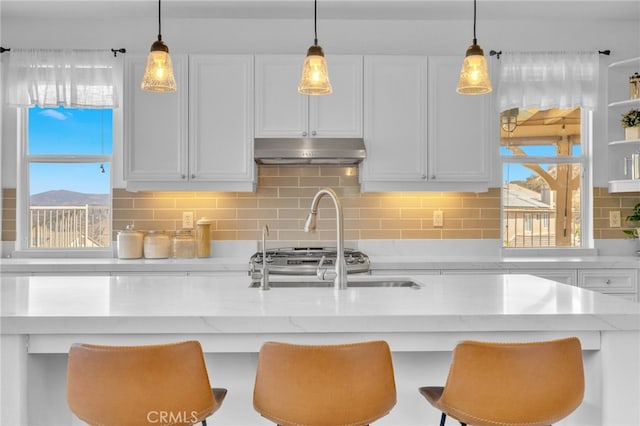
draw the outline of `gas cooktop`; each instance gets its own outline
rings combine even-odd
[[[322,257],[326,257],[322,267],[330,267],[334,265],[337,257],[337,249],[334,247],[288,247],[284,248],[267,249],[266,253],[266,261],[269,265],[269,274],[292,275],[315,275],[317,268]],[[344,248],[345,261],[347,266],[347,274],[369,272],[370,262],[368,256],[360,251]],[[261,269],[264,260],[262,252],[256,252],[250,259],[250,269],[253,271]]]

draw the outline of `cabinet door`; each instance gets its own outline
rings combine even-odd
[[[362,86],[363,60],[362,56],[338,55],[336,56],[327,56],[329,76],[333,91],[331,95],[317,96],[308,96],[310,105],[309,118],[309,134],[313,137],[362,137]]]
[[[252,181],[254,172],[253,155],[253,57],[246,55],[194,55],[189,57],[189,134],[190,148],[189,157],[190,171],[189,179],[193,181]]]
[[[361,182],[365,191],[367,182],[379,181],[388,182],[420,182],[426,179],[426,174],[427,72],[427,58],[416,56],[364,56],[364,138],[368,156],[361,166]]]
[[[578,270],[578,284],[580,287],[606,294],[628,295],[630,299],[637,299],[637,269],[607,269],[605,270]]]
[[[471,96],[458,94],[456,90],[463,57],[429,57],[429,83],[428,87],[429,101],[428,109],[429,117],[428,173],[430,180],[438,182],[469,182],[488,181],[490,177],[490,149],[489,126],[498,124],[498,120],[491,120],[490,95]]]
[[[177,91],[172,93],[162,93],[144,92],[139,88],[146,64],[146,57],[126,56],[125,103],[124,177],[126,181],[181,181],[187,179],[188,161],[187,102],[188,94],[187,71],[187,56],[172,55]]]
[[[508,272],[511,274],[527,274],[532,275],[543,278],[574,286],[576,286],[576,270],[566,269],[559,270],[545,269],[532,269],[526,270],[516,269],[512,269]]]
[[[257,55],[255,59],[255,131],[256,137],[296,137],[307,136],[308,128],[308,101],[307,96],[300,95],[297,91],[297,87],[301,74],[301,68],[304,61],[304,55]]]

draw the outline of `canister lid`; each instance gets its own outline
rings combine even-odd
[[[197,225],[209,225],[212,223],[210,219],[203,217],[196,222]]]
[[[119,233],[124,234],[138,234],[142,235],[142,232],[133,229],[133,225],[127,225],[125,229],[124,230],[120,230]]]

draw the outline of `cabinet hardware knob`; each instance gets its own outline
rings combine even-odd
[[[436,175],[431,175],[431,179],[436,179]]]
[[[307,136],[307,132],[305,131],[303,131],[302,136],[306,137]]]
[[[182,174],[181,177],[182,179],[186,179],[186,175],[184,174]]]
[[[422,174],[421,176],[421,180],[422,178],[423,180],[427,178],[427,175],[426,174]]]
[[[312,136],[316,136],[317,134],[317,133],[315,130],[311,132]]]
[[[197,176],[195,174],[191,174],[191,179],[193,179]]]
[[[608,278],[605,282],[606,285],[610,285],[611,284],[611,280],[609,279]]]

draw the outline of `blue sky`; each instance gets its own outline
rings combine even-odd
[[[520,164],[514,163],[505,163],[503,167],[503,182],[525,181],[530,175],[537,175],[536,173]],[[530,146],[522,147],[523,150],[527,155],[552,157],[556,155],[556,148],[552,145],[543,145],[541,146]],[[581,156],[581,149],[580,145],[573,145],[573,156]],[[501,156],[513,156],[513,154],[504,147],[501,147]],[[547,170],[551,167],[555,166],[555,164],[542,164],[543,169]]]
[[[44,108],[34,107],[29,110],[29,155],[68,155],[72,154],[95,155],[112,155],[112,111],[101,109],[84,109]],[[32,163],[30,170],[30,194],[62,189],[71,191],[87,193],[110,193],[110,172],[108,164],[103,164],[105,173],[102,172],[101,163],[65,164],[53,163]]]

